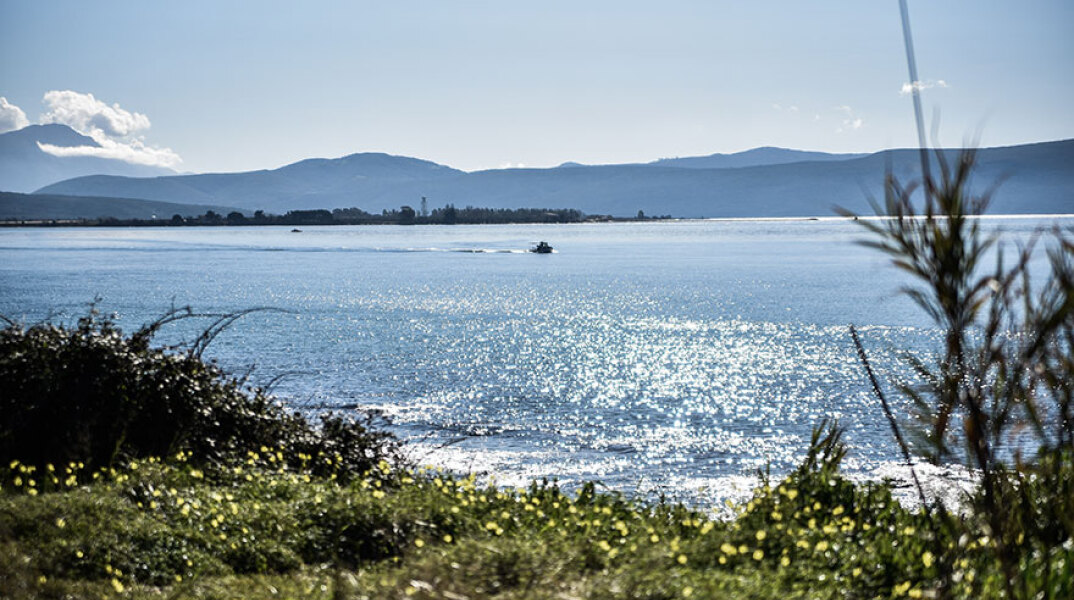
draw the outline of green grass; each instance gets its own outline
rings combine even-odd
[[[432,469],[397,470],[384,463],[365,476],[345,480],[333,475],[330,456],[302,456],[292,460],[268,448],[229,468],[204,469],[184,454],[163,460],[151,458],[93,471],[73,465],[52,470],[14,463],[0,466],[0,597],[11,598],[522,598],[764,598],[983,597],[999,595],[1001,575],[988,550],[988,537],[974,534],[971,521],[958,528],[939,526],[921,511],[908,511],[893,500],[887,484],[854,484],[838,475],[838,436],[827,450],[819,448],[803,466],[780,482],[763,483],[729,521],[681,505],[638,501],[587,486],[569,496],[550,483],[535,483],[526,489],[501,489]],[[1069,591],[1074,554],[1069,544],[1049,550],[1047,562],[1027,549],[1026,574],[1048,569],[1051,582]]]

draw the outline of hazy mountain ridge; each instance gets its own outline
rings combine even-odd
[[[736,168],[804,162],[848,160],[868,156],[862,153],[852,154],[834,154],[821,152],[797,150],[766,146],[730,154],[715,153],[709,156],[664,158],[646,164],[654,166],[705,169],[718,168]]]
[[[774,160],[778,163],[718,168],[683,167],[672,161],[690,161],[695,159],[672,159],[641,165],[571,166],[565,168],[489,170],[467,173],[420,159],[368,153],[333,159],[310,159],[272,170],[224,174],[190,175],[141,179],[107,176],[83,177],[44,187],[40,192],[77,195],[112,196],[190,203],[236,206],[248,211],[260,209],[278,213],[294,209],[356,207],[373,212],[405,205],[416,206],[424,195],[432,208],[450,204],[500,208],[518,208],[539,206],[576,208],[590,214],[635,215],[640,209],[648,214],[670,214],[677,217],[758,217],[831,215],[834,205],[869,213],[868,196],[881,197],[883,177],[888,170],[909,181],[919,170],[918,150],[890,150],[858,157],[768,148],[743,153],[696,158],[703,161],[734,157],[738,161]],[[981,190],[1002,179],[991,210],[998,213],[1074,213],[1074,140],[981,149],[975,180]],[[809,157],[817,160],[790,160]]]
[[[45,125],[31,125],[18,130],[0,134],[0,191],[31,192],[49,184],[77,177],[98,174],[138,177],[161,175],[174,175],[175,171],[167,168],[133,164],[119,160],[96,157],[58,157],[43,151],[39,144],[66,147],[88,146],[98,149],[101,145],[91,138],[80,134],[66,125],[49,124]]]
[[[222,216],[236,209],[228,207],[184,204],[149,200],[110,197],[72,196],[0,192],[0,221],[11,220],[95,219],[106,217],[121,219],[158,219],[166,221],[176,214],[186,217],[201,215],[212,209]]]

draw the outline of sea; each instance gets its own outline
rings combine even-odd
[[[855,325],[895,412],[910,426],[910,404],[897,393],[894,382],[912,377],[906,354],[929,360],[939,347],[939,331],[900,288],[913,283],[883,254],[860,243],[872,239],[861,223],[838,218],[817,219],[652,221],[546,225],[369,226],[284,227],[0,228],[0,314],[20,322],[74,322],[94,305],[130,331],[179,306],[209,315],[254,309],[218,335],[204,354],[252,385],[267,386],[282,403],[302,411],[371,412],[401,439],[414,461],[479,475],[509,487],[547,478],[569,489],[587,480],[623,494],[715,506],[747,495],[762,471],[776,478],[800,463],[814,427],[828,418],[846,427],[848,476],[873,480],[891,478],[906,488],[897,446],[848,333]],[[981,227],[998,234],[1008,253],[1050,227],[1074,228],[1074,216],[984,218]],[[214,320],[206,316],[169,325],[157,336],[161,345],[189,342]],[[938,489],[969,479],[948,470],[938,474]],[[538,241],[550,242],[556,252],[544,255],[527,252]],[[1032,270],[1046,274],[1047,262],[1039,252]]]

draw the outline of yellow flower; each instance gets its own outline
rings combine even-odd
[[[687,586],[682,589],[682,596],[685,597],[689,597],[692,595],[693,591],[692,587]]]
[[[121,582],[116,578],[112,578],[111,583],[114,590],[118,593],[124,593],[125,587],[122,582]]]
[[[686,556],[682,554],[680,554],[677,558],[677,562],[680,564],[686,564],[688,560]]]
[[[789,557],[787,556],[783,556],[780,561],[781,566],[785,567],[789,566],[790,562],[791,562]]]
[[[724,542],[720,548],[723,553],[729,555],[736,555],[737,551],[736,547],[729,543]]]
[[[817,543],[815,547],[816,551],[821,552],[826,551],[829,547],[829,543],[822,540]]]
[[[756,532],[755,536],[758,541],[763,541],[766,537],[766,533],[764,530],[760,530]]]
[[[453,537],[449,534],[445,534],[442,539],[445,543],[449,543],[449,544],[453,541]]]
[[[893,587],[893,591],[894,595],[899,596],[905,595],[911,586],[911,583],[907,581],[901,584],[899,584]]]
[[[925,551],[922,556],[922,562],[926,568],[930,567],[934,561],[934,555],[929,551]]]
[[[418,538],[420,539],[416,539],[414,543],[417,548],[422,548],[425,544],[425,543],[422,539]]]
[[[763,559],[764,558],[764,554],[763,550],[759,549],[758,549],[753,552],[752,557],[755,561],[759,561]]]
[[[64,518],[61,517],[56,519],[55,523],[58,528],[63,528],[66,526],[66,522]]]

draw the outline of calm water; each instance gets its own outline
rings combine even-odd
[[[896,293],[901,281],[883,256],[853,244],[865,235],[857,225],[839,220],[812,221],[713,221],[545,226],[364,227],[288,228],[0,229],[0,313],[32,323],[51,314],[73,321],[95,296],[130,329],[154,318],[173,305],[190,305],[200,311],[229,311],[262,306],[287,310],[248,315],[213,344],[210,354],[235,372],[254,366],[252,381],[264,383],[284,374],[274,391],[294,406],[359,406],[382,411],[423,461],[495,474],[501,482],[514,483],[545,476],[567,482],[596,478],[611,488],[711,501],[733,494],[749,474],[765,464],[784,471],[802,456],[813,423],[835,416],[849,427],[850,469],[867,477],[879,474],[896,459],[886,421],[868,389],[846,329],[856,323],[882,372],[899,372],[896,348],[927,352],[937,337],[910,301]],[[1049,220],[998,219],[987,221],[1018,241]],[[523,251],[538,239],[552,242],[558,253],[538,256]],[[191,336],[190,325],[164,333],[169,342]]]

